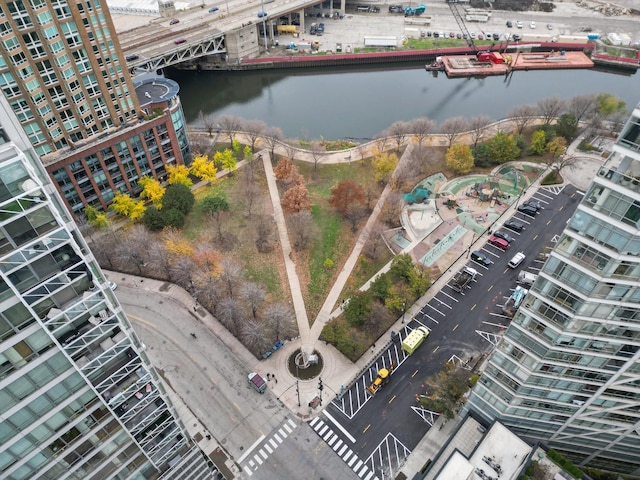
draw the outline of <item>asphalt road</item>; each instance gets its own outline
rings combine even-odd
[[[533,197],[545,207],[533,218],[518,212],[515,217],[527,226],[520,234],[506,230],[516,238],[505,252],[487,244],[480,249],[494,262],[487,268],[470,261],[467,264],[480,272],[471,287],[462,294],[454,291],[448,284],[407,324],[412,329],[420,323],[431,329],[431,334],[412,356],[405,357],[400,350],[400,339],[396,340],[373,367],[343,396],[353,408],[341,401],[333,401],[327,410],[347,431],[355,440],[352,447],[359,457],[368,461],[377,473],[385,468],[394,471],[425,434],[430,426],[410,407],[417,407],[415,396],[424,392],[424,382],[430,376],[441,370],[446,362],[454,355],[472,366],[494,347],[488,340],[495,342],[509,324],[510,318],[502,313],[501,308],[515,287],[518,272],[524,269],[536,274],[542,266],[544,258],[539,256],[544,249],[553,247],[581,198],[574,187],[567,186],[559,192],[557,187],[541,188]],[[356,390],[362,392],[381,364],[387,365],[395,358],[401,362],[391,377],[391,381],[373,397],[353,394]],[[506,263],[520,250],[527,256],[518,269],[510,269]],[[406,336],[407,327],[399,336]]]

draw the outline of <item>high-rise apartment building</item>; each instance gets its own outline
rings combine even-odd
[[[70,210],[76,214],[88,205],[104,210],[117,192],[139,194],[138,180],[145,175],[162,179],[169,164],[181,164],[189,155],[186,127],[175,82],[162,79],[166,91],[156,97],[151,94],[157,85],[153,79],[134,86],[122,54],[106,3],[99,0],[78,1],[68,0],[14,0],[0,3],[0,87]]]
[[[640,469],[640,300],[640,105],[633,112],[613,147],[612,155],[600,169],[501,341],[489,360],[488,366],[465,406],[488,419],[498,419],[521,437],[541,442],[562,452],[574,462],[614,471],[639,474]]]
[[[0,476],[5,480],[65,479],[87,480],[124,479],[164,479],[197,480],[214,478],[212,465],[182,426],[145,354],[144,349],[108,284],[5,99],[0,97]]]

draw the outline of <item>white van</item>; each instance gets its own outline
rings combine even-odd
[[[523,252],[518,252],[518,253],[514,255],[510,261],[508,262],[508,266],[513,269],[517,268],[524,260],[525,256]]]
[[[518,278],[518,282],[521,283],[526,286],[531,287],[537,278],[537,275],[523,270],[519,272]]]

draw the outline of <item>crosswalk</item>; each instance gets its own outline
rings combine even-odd
[[[248,476],[252,476],[253,474],[285,439],[293,432],[297,425],[292,419],[289,418],[283,422],[281,428],[272,434],[271,437],[266,440],[259,449],[246,463],[243,468],[243,469]]]
[[[358,476],[361,480],[379,480],[375,474],[350,448],[333,430],[330,426],[318,417],[316,417],[308,423],[313,429],[342,459]]]

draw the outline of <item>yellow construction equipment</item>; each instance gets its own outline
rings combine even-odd
[[[383,368],[379,370],[376,378],[367,388],[367,390],[372,396],[376,394],[378,390],[390,380],[390,376],[396,367],[395,362],[392,362],[388,368]]]

